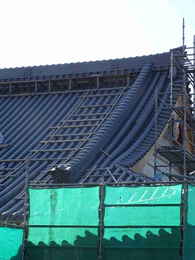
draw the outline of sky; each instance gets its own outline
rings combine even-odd
[[[195,0],[0,0],[0,68],[65,63],[84,61],[108,59],[146,55],[164,52],[172,48],[177,47],[182,45],[182,19],[185,18],[185,44],[189,46],[193,45],[193,36],[195,33]]]

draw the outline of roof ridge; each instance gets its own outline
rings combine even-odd
[[[107,62],[108,62],[120,60],[125,60],[141,58],[150,57],[154,57],[154,56],[167,54],[171,51],[170,50],[180,49],[182,47],[178,47],[171,49],[168,51],[163,52],[161,53],[157,53],[146,55],[135,56],[127,57],[109,59],[97,60],[80,61],[74,62],[60,63],[44,64],[28,66],[22,66],[10,67],[6,67],[0,68],[0,71],[3,70],[22,69],[33,68],[48,67],[52,66],[69,65],[83,64],[88,63]]]
[[[167,69],[170,64],[170,55],[171,49],[167,52],[159,53],[155,54],[139,56],[112,59],[104,60],[88,61],[69,63],[33,66],[22,67],[8,68],[0,68],[0,82],[9,81],[32,80],[60,79],[72,77],[78,77],[81,75],[85,75],[87,77],[96,74],[114,73],[120,71],[125,71],[129,73],[131,72],[135,73],[140,71],[144,64],[151,63],[154,65],[154,68],[163,68]],[[180,49],[181,47],[176,48]]]

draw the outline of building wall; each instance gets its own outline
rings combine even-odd
[[[169,180],[169,178],[164,174],[162,173],[173,174],[182,174],[182,170],[177,167],[173,165],[171,166],[168,160],[157,153],[156,158],[155,157],[155,148],[157,149],[161,146],[172,146],[173,144],[172,140],[167,132],[169,133],[170,129],[168,125],[159,138],[157,142],[144,157],[144,158],[137,163],[134,167],[133,169],[137,172],[141,172],[147,176],[151,177],[155,177],[164,180]],[[154,167],[155,165],[158,166],[164,166],[162,167]]]

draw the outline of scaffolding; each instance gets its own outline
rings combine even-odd
[[[195,172],[195,158],[194,154],[195,142],[194,138],[195,136],[195,119],[194,115],[195,107],[195,35],[194,38],[193,47],[185,47],[185,25],[183,19],[183,27],[182,46],[179,51],[176,49],[171,50],[170,61],[170,69],[169,73],[170,83],[170,88],[169,103],[167,108],[171,113],[171,117],[167,125],[170,133],[170,145],[159,145],[157,140],[155,144],[154,155],[154,177],[159,172],[166,175],[171,180],[186,180],[192,179],[193,175]],[[156,88],[155,93],[155,136],[158,132],[158,103],[160,98],[160,94]],[[166,164],[159,163],[158,158],[161,157],[166,158]],[[174,169],[178,168],[180,175],[174,174]]]

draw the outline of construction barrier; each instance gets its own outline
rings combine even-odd
[[[70,188],[48,189],[30,189],[29,192],[30,203],[29,232],[26,254],[26,259],[31,260],[35,259],[39,260],[58,259],[86,259],[96,259],[98,244],[98,228],[99,220],[98,216],[99,198],[99,187],[94,187],[92,188]]]
[[[183,235],[184,243],[183,241],[184,253],[184,260],[194,260],[195,258],[195,186],[193,185],[188,185],[186,190],[183,191],[185,195],[185,191],[187,194],[187,198],[185,202],[184,200],[184,204],[186,212],[184,212],[184,225],[185,223]]]
[[[191,260],[195,258],[195,186],[191,184],[153,184],[149,185],[143,184],[142,185],[116,186],[96,186],[53,187],[45,188],[31,187],[28,189],[29,211],[25,232],[26,242],[22,248],[23,232],[21,229],[8,228],[4,227],[0,228],[0,260],[22,260],[22,256],[21,249],[24,248],[24,260],[94,260],[98,259],[107,260],[126,260],[130,259],[137,260]]]
[[[161,186],[117,187],[109,186],[62,188],[38,189],[31,188],[29,191],[30,209],[28,242],[26,254],[28,260],[38,259],[43,260],[65,259],[80,260],[93,259],[118,260],[137,259],[141,260],[146,259],[167,259],[176,260],[180,259],[181,251],[182,217],[181,215],[182,185],[174,185],[170,186]]]
[[[4,227],[0,227],[0,260],[21,260],[23,255],[23,229],[15,228]]]

